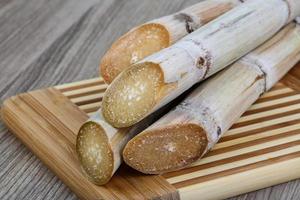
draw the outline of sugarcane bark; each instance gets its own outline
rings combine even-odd
[[[191,6],[171,15],[154,20],[149,22],[151,24],[160,24],[165,27],[168,32],[170,36],[170,40],[169,43],[170,45],[174,43],[188,34],[196,30],[205,24],[211,21],[219,16],[223,14],[242,3],[242,1],[238,0],[207,0]]]
[[[134,168],[142,172],[153,174],[162,173],[177,170],[185,167],[208,152],[222,136],[239,118],[247,109],[254,102],[265,92],[269,89],[300,60],[300,27],[294,23],[291,23],[262,46],[247,55],[225,70],[220,73],[197,88],[181,103],[177,107],[134,138],[127,144],[123,153],[125,162]],[[191,132],[191,125],[198,127],[205,136],[198,148],[198,154],[193,148],[190,154],[182,155],[182,151],[189,151],[190,145],[197,141],[188,139],[196,137],[198,133],[188,135],[185,145],[182,145],[182,139],[187,133]]]

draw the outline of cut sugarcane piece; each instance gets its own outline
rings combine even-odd
[[[241,0],[206,0],[168,16],[153,20],[137,27],[131,30],[115,42],[102,59],[100,65],[100,71],[106,82],[109,83],[121,72],[126,68],[147,56],[148,56],[160,50],[169,46],[191,32],[229,10],[241,3]]]
[[[104,130],[100,125],[92,121],[91,121],[84,124],[81,128],[79,132],[77,137],[76,148],[79,160],[83,169],[83,170],[89,179],[96,184],[105,184],[110,178],[114,168],[113,163],[113,153],[112,149],[109,144],[109,139]],[[101,167],[99,166],[101,162]]]
[[[103,118],[101,114],[101,109],[92,115],[89,120],[82,125],[78,133],[76,143],[76,151],[84,173],[89,180],[97,185],[102,185],[107,183],[111,178],[116,171],[120,166],[122,162],[122,152],[127,142],[131,139],[137,134],[146,128],[153,122],[158,119],[161,115],[169,109],[169,105],[164,107],[143,120],[139,123],[129,128],[117,129],[109,125]]]
[[[222,69],[261,44],[271,37],[290,20],[291,13],[295,13],[300,5],[300,1],[293,0],[294,4],[290,1],[274,0],[267,1],[255,0],[251,0],[235,8],[185,37],[173,45],[144,59],[121,73],[108,88],[103,98],[102,110],[104,118],[113,126],[118,128],[131,126],[177,97],[198,82],[203,80]],[[150,91],[148,87],[154,87]]]
[[[227,69],[221,72],[211,79],[201,85],[197,88],[182,102],[173,110],[168,113],[140,134],[133,138],[126,146],[123,153],[124,160],[130,166],[142,172],[152,174],[158,174],[177,170],[186,167],[196,160],[200,158],[212,148],[222,136],[239,118],[262,94],[268,90],[288,72],[300,59],[300,26],[295,23],[291,23],[278,33],[274,37],[258,48],[239,60]]]
[[[133,137],[132,132],[129,132],[130,128],[121,129],[119,130],[112,127],[104,121],[102,115],[101,117],[101,112],[97,111],[87,122],[82,125],[77,136],[76,145],[76,151],[84,173],[88,178],[89,180],[98,185],[102,185],[107,183],[120,165],[121,163],[121,152],[125,145],[128,140]]]
[[[156,101],[155,97],[162,95],[162,90],[159,89],[163,83],[163,77],[160,68],[156,65],[152,63],[146,63],[130,70],[124,71],[127,78],[119,80],[120,84],[115,84],[111,85],[111,88],[106,95],[113,97],[106,101],[109,107],[113,107],[121,112],[114,113],[109,111],[106,115],[106,119],[120,118],[122,124],[127,124],[132,121],[136,121],[147,114],[148,110],[155,106],[154,103]],[[169,85],[164,87],[165,90],[170,90],[176,87],[176,85],[169,84]],[[133,110],[138,113],[138,116],[132,115],[130,114]],[[144,99],[142,102],[141,96],[146,95],[150,98]],[[114,93],[110,94],[111,91],[119,91],[119,93]],[[124,86],[128,86],[128,88],[124,88]],[[134,107],[130,106],[134,104]],[[115,97],[111,95],[116,95]],[[126,110],[129,108],[131,110]]]

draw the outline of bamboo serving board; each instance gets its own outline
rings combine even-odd
[[[75,152],[75,144],[76,134],[81,124],[94,112],[101,106],[101,100],[106,87],[102,79],[97,78],[26,93],[12,97],[4,102],[2,109],[2,118],[10,130],[26,145],[67,185],[82,199],[202,199],[216,199],[225,198],[295,179],[300,177],[300,92],[299,65],[270,91],[261,97],[240,119],[225,135],[208,155],[188,168],[180,171],[166,174],[162,176],[150,176],[139,173],[123,165],[109,183],[104,186],[96,186],[89,182],[82,174]]]

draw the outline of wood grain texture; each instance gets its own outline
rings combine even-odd
[[[151,19],[171,13],[199,1],[200,0],[155,0],[151,1],[145,0],[88,0],[84,1],[76,0],[1,0],[0,6],[0,101],[18,93],[62,83],[86,79],[97,76],[98,63],[101,57],[114,40],[134,26]],[[0,120],[0,199],[78,199],[75,195],[35,156],[14,136],[4,126]],[[236,197],[230,200],[300,199],[300,180],[283,184]],[[291,74],[300,77],[300,69],[296,68]]]
[[[124,169],[117,172],[110,182],[103,187],[96,186],[92,183],[83,175],[76,155],[75,148],[76,135],[81,125],[88,119],[88,115],[81,110],[66,97],[56,89],[50,88],[19,95],[10,98],[3,103],[2,112],[1,112],[3,120],[23,143],[27,146],[67,185],[82,199],[129,199],[154,199],[158,197],[162,197],[162,199],[179,199],[176,189],[160,176],[153,176],[139,175],[133,170]]]

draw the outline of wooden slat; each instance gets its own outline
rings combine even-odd
[[[181,198],[191,200],[198,200],[200,196],[202,200],[203,199],[224,199],[261,188],[269,187],[275,183],[283,183],[296,178],[299,178],[300,174],[300,162],[299,153],[294,154],[290,155],[285,159],[283,158],[264,163],[260,163],[254,168],[250,165],[237,169],[238,173],[229,174],[231,173],[231,171],[225,172],[229,175],[223,176],[218,178],[197,183],[189,184],[187,186],[177,185]]]
[[[88,113],[88,116],[91,116],[97,112],[98,111],[94,112]]]
[[[87,113],[92,113],[96,111],[100,108],[101,104],[101,102],[96,102],[94,103],[87,104],[85,105],[79,106],[80,109]]]
[[[261,96],[260,99],[263,99],[279,95],[286,94],[292,92],[293,92],[295,91],[290,88],[285,87],[280,89],[274,90],[272,90]]]
[[[102,85],[96,85],[86,88],[81,88],[74,90],[67,91],[62,94],[69,98],[71,98],[69,99],[81,97],[87,95],[95,94],[99,94],[103,93],[106,89],[106,87],[108,86],[100,84]]]
[[[287,87],[283,84],[284,83],[278,82],[277,84],[273,86],[273,89],[272,87],[270,91],[273,91]]]
[[[105,85],[103,78],[97,78],[90,79],[76,82],[63,84],[64,85],[55,86],[55,88],[62,92],[62,93],[73,90],[85,88],[97,85]]]

